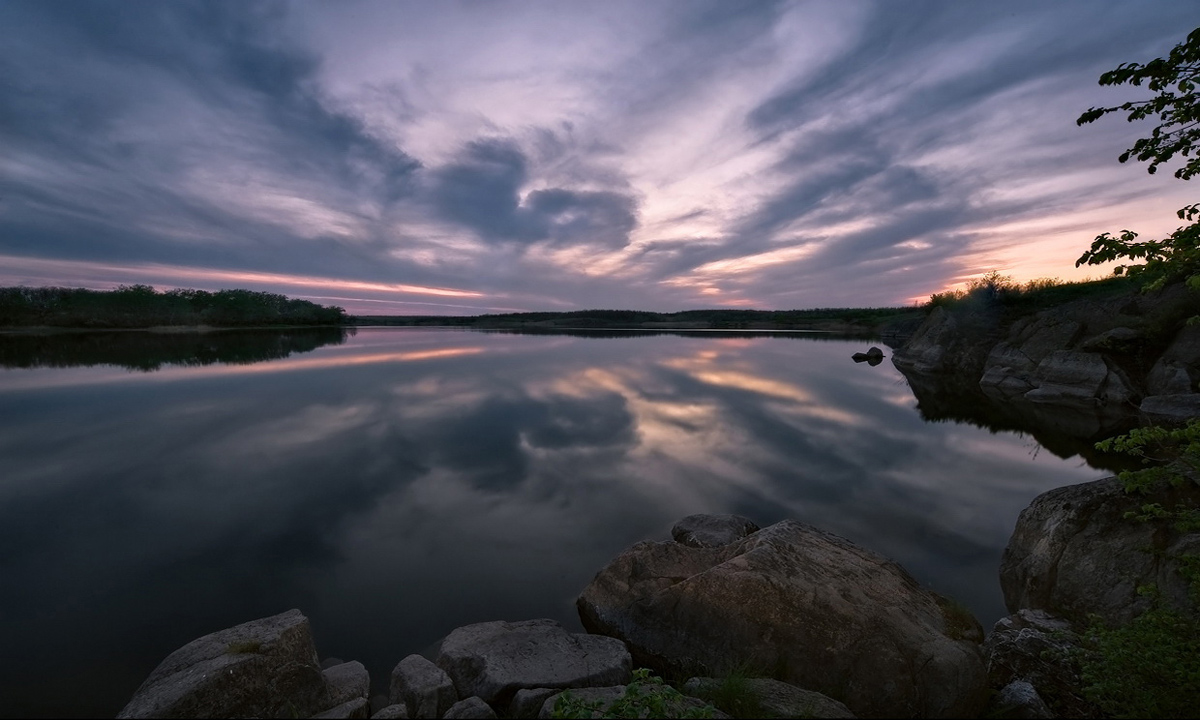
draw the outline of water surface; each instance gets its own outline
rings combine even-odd
[[[820,526],[897,560],[925,585],[963,602],[988,627],[1004,613],[997,575],[999,559],[1019,511],[1046,489],[1101,477],[1105,472],[1043,450],[1031,436],[952,422],[925,422],[905,381],[888,361],[874,367],[849,360],[868,343],[804,336],[695,335],[575,336],[390,328],[288,340],[243,333],[251,353],[230,333],[204,338],[205,362],[188,362],[186,352],[139,350],[154,362],[131,362],[109,334],[101,357],[53,345],[55,361],[0,339],[0,614],[0,696],[4,715],[114,715],[160,659],[195,636],[297,606],[311,618],[320,654],[364,661],[381,691],[393,664],[461,625],[484,620],[552,617],[578,630],[573,599],[603,565],[635,541],[667,538],[675,519],[696,512],[743,513],[763,525],[791,517]]]

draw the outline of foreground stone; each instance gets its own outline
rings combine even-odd
[[[495,711],[485,702],[481,698],[472,696],[456,703],[449,708],[443,717],[447,719],[476,719],[485,720],[498,717]]]
[[[180,648],[164,659],[139,688],[118,718],[160,717],[165,718],[252,717],[274,718],[318,715],[343,701],[334,702],[319,665],[307,618],[297,610],[245,623],[201,637]]]
[[[540,688],[576,688],[608,686],[626,683],[630,680],[632,667],[630,654],[619,640],[601,636],[569,633],[555,620],[542,619],[519,622],[494,621],[464,626],[453,631],[443,640],[437,663],[452,680],[459,697],[477,696],[494,707],[509,705],[518,690]]]
[[[777,680],[765,678],[748,678],[741,681],[745,688],[747,705],[754,716],[785,718],[855,718],[854,714],[842,703],[820,693],[806,690]],[[683,693],[701,698],[711,698],[723,683],[715,678],[690,678],[683,687]]]
[[[1081,628],[1093,613],[1111,625],[1126,623],[1149,608],[1152,599],[1138,592],[1139,586],[1156,585],[1163,601],[1174,608],[1190,608],[1189,584],[1180,572],[1182,554],[1200,552],[1200,533],[1179,533],[1168,520],[1141,522],[1125,518],[1126,513],[1138,513],[1144,503],[1157,502],[1168,509],[1180,504],[1200,506],[1200,489],[1193,486],[1165,490],[1150,497],[1126,494],[1117,478],[1106,479],[1054,489],[1038,496],[1020,515],[1001,562],[1001,584],[1008,610],[1041,609],[1059,615]]]
[[[998,692],[988,710],[1001,717],[1049,717],[1082,718],[1100,716],[1099,710],[1082,697],[1080,677],[1071,657],[1080,640],[1066,620],[1039,610],[1024,609],[997,622],[984,644],[984,651],[990,687]],[[1042,716],[1039,703],[1050,706]]]
[[[406,708],[408,715],[415,718],[426,717],[440,718],[453,705],[459,700],[459,696],[450,677],[439,667],[421,655],[413,654],[401,660],[394,669],[391,676],[389,698],[391,703],[401,705]]]
[[[662,674],[720,676],[745,667],[754,667],[777,679],[830,696],[864,717],[901,716],[947,717],[976,715],[985,702],[986,678],[979,646],[983,634],[974,618],[921,586],[897,564],[835,535],[790,520],[775,524],[729,546],[697,549],[674,542],[642,542],[629,549],[600,572],[576,602],[586,629],[626,641],[638,662]]]

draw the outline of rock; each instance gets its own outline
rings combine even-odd
[[[1046,705],[1032,684],[1022,680],[1015,680],[1001,689],[992,707],[993,711],[992,717],[1031,719],[1051,718],[1056,717]]]
[[[1100,354],[1060,350],[1052,353],[1038,364],[1033,383],[1037,386],[1023,396],[1029,401],[1039,403],[1050,403],[1088,407],[1102,404],[1131,402],[1136,395],[1123,371],[1111,364]]]
[[[1020,515],[1001,562],[1000,577],[1006,604],[1011,613],[1023,608],[1042,609],[1061,616],[1081,627],[1087,623],[1089,614],[1094,613],[1110,624],[1124,624],[1148,608],[1151,599],[1136,592],[1139,586],[1157,584],[1163,601],[1176,608],[1192,607],[1187,582],[1180,573],[1180,555],[1200,550],[1200,533],[1180,533],[1167,521],[1138,522],[1125,518],[1126,512],[1139,512],[1143,503],[1158,502],[1168,509],[1180,504],[1200,506],[1200,489],[1193,484],[1159,491],[1150,496],[1127,495],[1117,478],[1106,479],[1054,489],[1038,496]]]
[[[394,669],[391,676],[389,697],[392,703],[406,706],[408,716],[416,718],[429,717],[440,718],[460,697],[450,677],[439,667],[420,655],[412,654],[401,660]]]
[[[1022,397],[1029,391],[1034,389],[1033,378],[1037,366],[1035,362],[1021,350],[1007,342],[1001,342],[992,348],[985,363],[983,375],[979,382],[981,389],[991,396],[1006,400]]]
[[[161,717],[171,718],[232,717],[259,717],[264,718],[310,716],[329,708],[327,687],[320,669],[307,618],[298,610],[290,610],[281,614],[249,622],[204,636],[176,650],[159,664],[120,713],[118,718]]]
[[[1087,339],[1079,344],[1078,349],[1084,351],[1101,352],[1126,353],[1137,350],[1143,342],[1143,336],[1141,332],[1132,328],[1122,326],[1114,328]]]
[[[630,654],[619,640],[602,636],[569,633],[554,620],[543,619],[518,622],[493,621],[460,627],[449,634],[442,642],[438,664],[451,678],[460,697],[478,696],[490,704],[507,705],[518,690],[525,688],[575,688],[607,686],[629,682],[632,667]]]
[[[729,514],[697,514],[683,518],[672,527],[671,534],[675,541],[692,547],[703,548],[719,547],[738,541],[759,530],[759,526],[749,519],[742,516]]]
[[[497,714],[488,704],[478,697],[472,696],[456,703],[448,709],[443,717],[447,719],[456,718],[466,719],[471,718],[480,719],[497,718]]]
[[[1144,415],[1155,421],[1184,422],[1194,418],[1200,417],[1200,393],[1188,393],[1186,394],[1156,395],[1149,396],[1143,399],[1139,408]]]
[[[1009,341],[1036,365],[1054,352],[1070,349],[1078,338],[1083,328],[1082,324],[1076,320],[1062,317],[1059,310],[1053,310],[1035,315],[1026,323],[1019,326],[1015,324],[1010,330]]]
[[[370,706],[369,701],[365,698],[359,697],[338,705],[331,709],[321,713],[311,716],[314,718],[325,720],[364,719],[370,717]]]
[[[937,307],[930,314],[905,345],[893,353],[893,363],[902,369],[926,375],[940,373],[947,367],[945,361],[950,347],[959,336],[958,324],[954,317],[941,307]]]
[[[327,684],[329,695],[329,703],[339,705],[360,698],[367,699],[370,688],[370,679],[367,670],[360,662],[352,661],[333,666],[323,670],[322,674]]]
[[[385,719],[390,720],[407,720],[409,717],[406,706],[402,704],[391,704],[373,712],[370,716],[373,720],[377,719],[381,720]]]
[[[1200,325],[1185,325],[1174,337],[1169,345],[1156,361],[1147,376],[1145,385],[1147,395],[1176,395],[1197,392],[1197,381],[1200,381]]]
[[[550,697],[560,694],[562,690],[558,688],[535,688],[533,689],[521,689],[516,692],[508,710],[508,717],[515,718],[530,718],[538,716],[545,701]]]
[[[1078,646],[1079,638],[1066,620],[1052,616],[1040,610],[1024,609],[997,622],[984,644],[984,650],[990,687],[1001,691],[1016,682],[1026,682],[1053,708],[1054,714],[1064,717],[1098,717],[1098,710],[1083,698],[1079,690],[1081,683],[1077,670],[1071,659],[1071,652]],[[992,703],[993,710],[999,700],[998,695]],[[1001,713],[1000,717],[1022,717]]]
[[[744,666],[761,668],[776,679],[817,691],[841,701],[859,716],[972,716],[984,706],[986,679],[979,643],[983,634],[974,618],[918,585],[899,565],[835,535],[789,520],[767,527],[738,542],[720,548],[693,548],[677,543],[642,542],[625,551],[598,574],[576,602],[587,630],[625,640],[638,663],[669,676],[722,676]]]
[[[820,693],[806,690],[777,680],[766,678],[746,678],[739,682],[745,687],[747,713],[736,713],[736,717],[821,718],[855,718],[854,714],[842,703]],[[712,701],[713,694],[719,690],[722,681],[715,678],[698,678],[690,678],[681,689],[685,694]]]
[[[873,366],[878,365],[882,360],[884,356],[882,351],[878,347],[872,346],[866,353],[860,352],[852,354],[853,361],[857,363],[867,362]]]

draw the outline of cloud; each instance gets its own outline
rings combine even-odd
[[[529,160],[512,140],[485,139],[470,142],[457,161],[432,171],[431,202],[437,213],[444,219],[472,229],[486,243],[516,242],[522,244],[545,242],[553,246],[590,245],[616,249],[628,245],[630,232],[637,226],[636,206],[632,197],[612,191],[580,191],[561,188],[551,188],[529,191],[523,199],[521,192],[530,179]],[[549,153],[552,158],[563,151],[555,146]]]

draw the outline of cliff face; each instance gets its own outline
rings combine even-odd
[[[1200,314],[1200,295],[1179,284],[1153,293],[1136,293],[1100,300],[1080,300],[1021,316],[996,307],[965,310],[934,309],[905,345],[893,352],[893,363],[908,379],[919,399],[949,392],[982,396],[1006,413],[1024,416],[1034,426],[1047,426],[1081,439],[1110,433],[1140,419],[1179,421],[1200,416],[1200,325],[1187,325],[1188,318]]]

